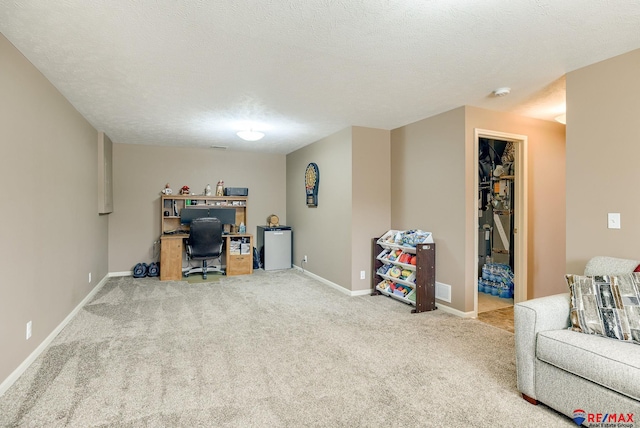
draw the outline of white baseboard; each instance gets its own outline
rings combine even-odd
[[[50,344],[62,330],[75,316],[85,304],[91,300],[104,285],[112,274],[107,274],[93,289],[66,317],[38,346],[0,385],[0,397],[6,392],[37,358]]]
[[[475,317],[475,313],[473,311],[469,312],[463,312],[445,305],[436,302],[436,305],[437,309],[441,310],[444,312],[449,313],[456,316],[464,318],[473,318]]]
[[[304,270],[300,267],[296,265],[293,265],[294,269],[296,269],[313,278],[329,286],[350,296],[361,295],[353,293],[359,293],[361,291],[353,292],[340,285],[330,281],[324,278],[310,272],[311,271]]]
[[[131,276],[133,275],[133,271],[124,271],[120,272],[110,272],[108,273],[108,277],[118,277]]]
[[[350,294],[352,296],[368,296],[372,294],[372,289],[364,289],[366,290],[361,290],[351,291]]]
[[[326,279],[301,268],[301,267],[293,264],[293,268],[323,283],[344,293],[353,297],[358,296],[362,296],[369,295],[373,292],[370,289],[353,291],[347,289],[341,286]],[[464,318],[471,318],[475,317],[474,312],[463,312],[447,306],[437,303],[436,302],[436,307],[444,312],[445,312]]]

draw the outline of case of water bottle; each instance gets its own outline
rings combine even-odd
[[[482,268],[482,275],[478,281],[478,291],[503,298],[513,298],[513,292],[514,288],[513,279],[513,273],[511,269],[508,265],[496,263],[486,263]]]

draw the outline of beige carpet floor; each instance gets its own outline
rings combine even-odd
[[[259,270],[253,276],[225,277],[214,283],[160,282],[156,279],[112,278],[0,399],[0,426],[6,427],[477,427],[572,427],[573,421],[543,406],[534,406],[524,401],[516,390],[514,334],[471,319],[463,319],[437,311],[412,315],[408,306],[384,296],[350,297],[294,270],[267,273]]]
[[[225,276],[221,273],[217,272],[207,272],[207,278],[205,279],[203,278],[201,273],[195,273],[191,274],[187,277],[183,278],[183,280],[191,284],[202,283],[208,283],[217,282],[221,278]]]

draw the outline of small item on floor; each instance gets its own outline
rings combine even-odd
[[[508,265],[496,263],[486,263],[482,268],[482,276],[478,280],[478,291],[488,294],[490,294],[504,298],[513,298],[514,290],[513,273],[511,269]]]
[[[158,277],[160,272],[159,263],[155,262],[153,262],[148,265],[147,276],[150,277]]]
[[[133,270],[133,277],[136,278],[142,278],[146,276],[147,274],[148,269],[148,265],[145,263],[139,263],[137,264],[136,264]]]

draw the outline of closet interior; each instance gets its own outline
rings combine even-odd
[[[514,283],[514,226],[515,168],[514,161],[515,151],[514,142],[485,138],[479,138],[478,231],[478,313],[499,309],[513,305]]]

